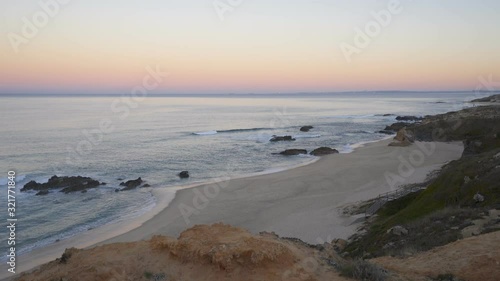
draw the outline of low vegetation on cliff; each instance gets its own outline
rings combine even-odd
[[[421,122],[408,124],[406,128],[418,141],[464,141],[464,152],[460,159],[449,163],[430,181],[426,189],[405,196],[387,203],[366,224],[364,233],[353,236],[344,254],[353,257],[373,257],[387,255],[406,255],[430,249],[472,235],[500,230],[500,219],[498,211],[500,207],[500,107],[495,105],[468,108],[460,111],[433,116],[426,116]],[[405,231],[394,231],[395,228],[401,228]],[[481,225],[474,228],[475,222]],[[470,232],[471,227],[476,230]]]

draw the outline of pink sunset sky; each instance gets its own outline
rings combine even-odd
[[[375,90],[474,90],[479,82],[479,77],[493,77],[500,81],[500,38],[498,34],[500,1],[459,1],[445,0],[399,1],[395,4],[390,1],[370,0],[329,1],[281,0],[204,1],[198,0],[174,1],[77,1],[43,0],[39,1],[2,1],[0,28],[0,93],[120,93],[139,83],[144,75],[146,66],[158,65],[171,76],[154,92],[163,93],[247,93],[320,92]],[[379,23],[380,31],[370,38],[367,46],[356,46],[357,29],[364,30],[366,25],[377,21],[375,14],[386,15],[382,11],[390,12],[390,19]],[[356,47],[358,51],[347,60],[341,44]],[[33,36],[25,36],[26,20],[37,28]],[[391,13],[388,7],[398,4],[397,13]],[[36,22],[44,19],[40,13],[49,13],[46,22]]]

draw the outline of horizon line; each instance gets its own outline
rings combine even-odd
[[[255,96],[284,95],[323,95],[346,94],[366,94],[389,93],[432,93],[500,93],[500,90],[490,91],[492,90],[427,90],[423,91],[413,90],[364,90],[360,91],[343,91],[321,92],[298,92],[264,93],[187,93],[151,93],[146,96],[152,97],[156,96],[159,97],[170,96],[174,97],[193,96],[249,96],[247,95]],[[0,93],[0,96],[6,96],[10,97],[21,96],[37,96],[41,97],[46,96],[97,96],[106,97],[123,96],[125,93]]]

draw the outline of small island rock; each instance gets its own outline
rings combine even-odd
[[[128,180],[130,181],[120,183],[120,186],[124,186],[126,187],[120,190],[123,191],[134,189],[143,183],[143,181],[141,177],[138,178],[134,180]]]
[[[321,147],[312,151],[310,154],[316,156],[321,156],[326,155],[339,153],[339,151],[335,149],[333,149],[329,147]]]
[[[303,132],[308,132],[315,127],[312,126],[304,126],[300,128],[300,131]]]
[[[190,177],[189,172],[187,171],[183,171],[178,174],[178,175],[181,179],[185,179]]]

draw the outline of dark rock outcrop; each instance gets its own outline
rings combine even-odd
[[[181,179],[185,179],[190,177],[189,172],[187,171],[183,171],[178,174],[178,175]]]
[[[148,184],[143,184],[145,185],[141,186],[141,188],[152,187]]]
[[[303,154],[307,154],[307,150],[303,149],[288,149],[279,153],[281,155],[289,156]]]
[[[30,190],[41,191],[46,191],[52,189],[58,189],[62,188],[60,192],[69,193],[97,187],[102,184],[98,181],[88,177],[75,176],[69,177],[59,177],[55,175],[49,179],[47,183],[38,183],[34,181],[31,181],[24,185],[24,186],[21,190],[22,192]],[[45,192],[44,192],[38,195],[45,195]]]
[[[141,177],[138,178],[134,180],[128,180],[130,181],[120,183],[120,186],[124,186],[126,187],[120,190],[123,191],[134,189],[143,183],[143,181]]]
[[[396,120],[401,121],[420,121],[424,119],[423,117],[411,116],[398,116],[397,115]]]
[[[300,131],[305,132],[307,132],[314,128],[313,126],[307,125],[309,126],[304,126],[300,128]]]
[[[271,142],[284,141],[295,141],[295,139],[291,136],[275,136],[277,135],[273,136],[270,140]]]
[[[482,98],[472,100],[471,102],[473,103],[480,102],[478,103],[485,102],[492,102],[492,103],[496,102],[500,102],[500,94],[496,94],[498,95],[494,95]]]
[[[316,156],[320,156],[332,154],[336,154],[340,152],[338,150],[327,147],[321,147],[312,151],[310,154]]]
[[[397,122],[385,127],[384,131],[395,133],[402,129],[403,128],[407,126],[408,126],[408,124],[404,122]]]

